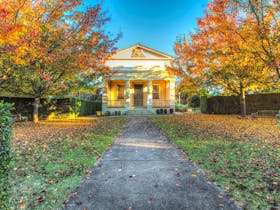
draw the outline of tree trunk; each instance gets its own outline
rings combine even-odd
[[[40,98],[35,98],[34,101],[33,117],[33,121],[34,123],[38,123],[39,119],[39,112]]]
[[[278,64],[277,63],[274,59],[271,64],[270,63],[269,67],[272,67],[275,71],[277,75],[278,79],[280,79],[280,65]]]
[[[280,69],[276,64],[275,69],[276,70],[278,77],[279,80],[280,78]]]
[[[246,100],[245,91],[242,85],[240,85],[240,101],[241,115],[242,117],[246,117]]]

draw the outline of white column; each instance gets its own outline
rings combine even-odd
[[[108,107],[109,93],[110,95],[109,90],[109,81],[107,80],[103,80],[102,85],[102,112],[103,112],[107,111]]]
[[[131,103],[130,96],[130,80],[126,80],[125,95],[125,108],[129,109],[130,107],[130,101]]]
[[[175,80],[170,80],[170,106],[171,108],[175,108]]]
[[[150,109],[152,108],[152,80],[148,80],[148,86],[147,101],[147,108]]]

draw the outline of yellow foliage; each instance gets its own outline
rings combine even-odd
[[[57,118],[57,114],[54,112],[52,112],[52,113],[48,115],[47,120],[53,120]]]

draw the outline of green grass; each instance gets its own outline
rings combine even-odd
[[[71,128],[65,131],[63,126],[54,126],[50,125],[37,127],[32,124],[27,124],[22,128],[16,128],[15,133],[20,131],[20,129],[34,129],[34,132],[43,132],[47,131],[54,132],[54,130],[58,130],[55,138],[48,139],[44,138],[35,140],[35,137],[30,134],[30,143],[14,141],[14,148],[15,158],[11,165],[13,169],[11,176],[13,209],[38,209],[47,210],[60,209],[63,207],[63,203],[67,198],[74,191],[81,181],[89,171],[96,161],[111,143],[114,137],[120,130],[122,126],[126,121],[126,118],[111,118],[113,119],[100,118],[97,123],[75,127],[75,122],[71,124]],[[73,129],[75,130],[72,134],[68,131]],[[28,134],[25,138],[28,142]]]
[[[176,111],[181,112],[186,112],[188,107],[188,105],[182,104],[178,104],[178,102],[175,106]]]
[[[253,139],[244,140],[229,138],[220,139],[220,136],[211,130],[211,138],[205,134],[198,124],[193,125],[192,121],[188,121],[187,118],[173,118],[151,117],[157,126],[187,154],[190,159],[200,166],[209,174],[209,178],[220,186],[228,191],[231,196],[242,204],[245,209],[277,209],[280,204],[280,152],[279,145],[274,142],[266,142],[261,140]]]

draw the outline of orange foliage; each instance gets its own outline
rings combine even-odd
[[[103,12],[101,3],[95,5],[82,10],[77,7],[83,6],[82,0],[51,0],[47,1],[41,0],[34,1],[30,0],[2,0],[0,7],[0,84],[1,88],[13,93],[20,93],[26,96],[36,98],[34,109],[34,122],[37,118],[40,98],[71,93],[71,90],[78,91],[80,83],[88,84],[102,75],[109,74],[109,68],[105,66],[105,62],[116,50],[114,46],[120,36],[114,38],[104,30],[104,25],[111,19]]]
[[[277,15],[276,3],[256,3],[259,1],[244,1],[242,5],[239,1],[223,0],[212,0],[209,4],[203,18],[198,18],[198,27],[196,31],[190,34],[188,38],[184,36],[177,40],[174,46],[174,50],[176,55],[174,65],[177,70],[178,75],[184,79],[183,85],[187,84],[188,88],[204,89],[218,91],[222,94],[229,95],[240,95],[241,115],[246,117],[245,92],[257,92],[269,89],[277,89],[277,81],[280,77],[279,60],[279,48],[280,44],[279,37],[279,21]]]

